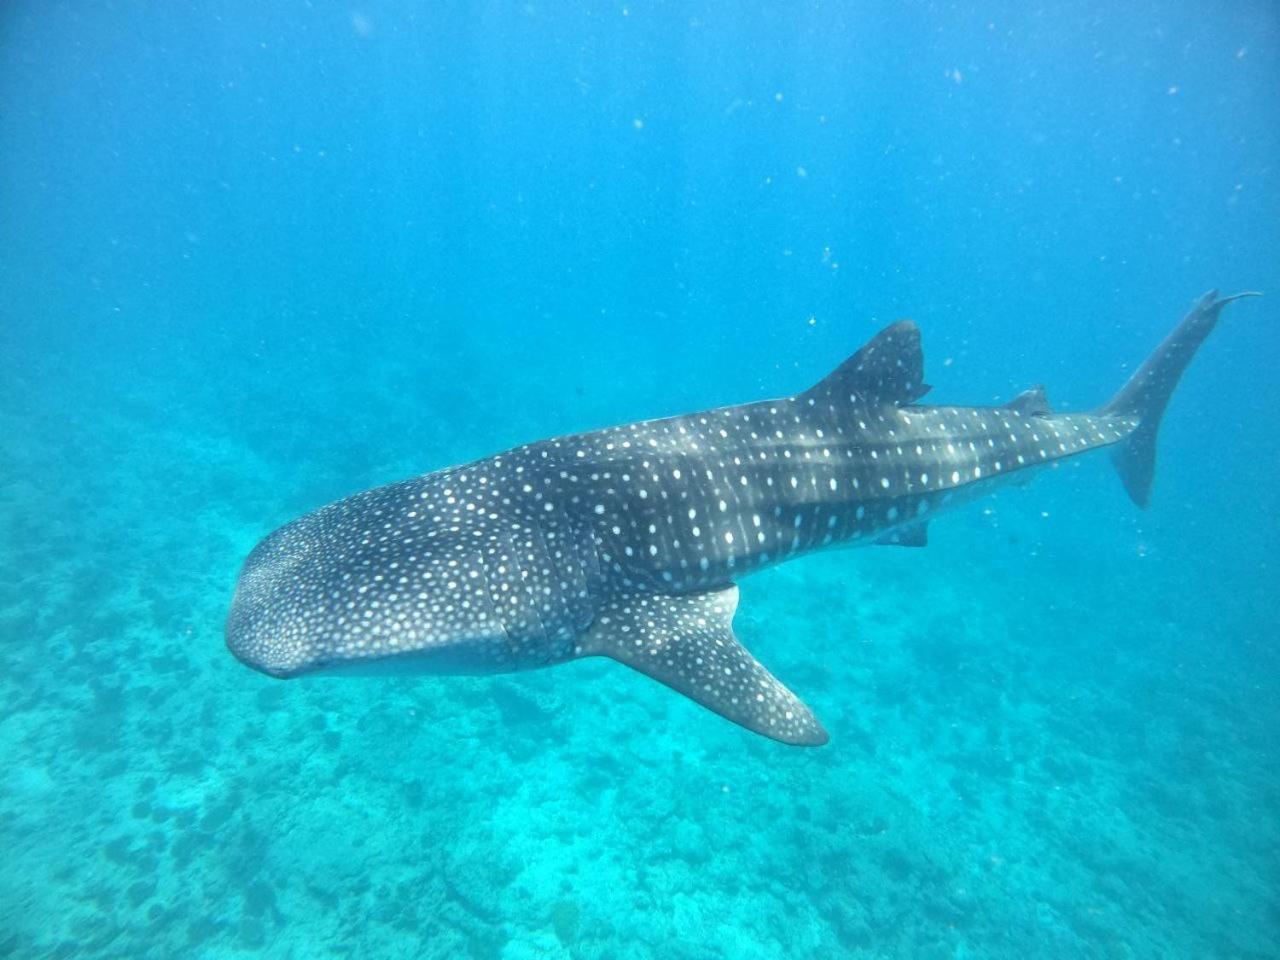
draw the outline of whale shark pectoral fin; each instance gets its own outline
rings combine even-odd
[[[796,745],[822,745],[829,737],[810,709],[763,667],[734,637],[731,626],[738,599],[736,586],[700,594],[671,595],[627,594],[608,601],[578,644],[578,654],[608,656],[645,674],[743,727],[778,741]]]

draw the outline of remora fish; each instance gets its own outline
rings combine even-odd
[[[259,543],[244,564],[226,626],[227,646],[245,664],[276,677],[372,666],[432,672],[500,673],[602,655],[625,663],[752,731],[789,744],[822,745],[829,737],[810,709],[751,656],[731,632],[739,577],[825,547],[862,544],[924,545],[929,519],[1012,478],[1061,459],[1108,446],[1129,497],[1144,507],[1151,491],[1158,425],[1175,385],[1226,304],[1249,293],[1220,299],[1207,293],[1110,401],[1091,413],[1054,414],[1038,386],[1000,407],[926,406],[919,329],[909,320],[890,325],[814,387],[795,396],[550,439],[349,497],[289,523]]]

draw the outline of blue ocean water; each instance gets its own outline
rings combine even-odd
[[[1280,235],[1280,15],[1272,2],[1082,4],[345,3],[8,3],[0,17],[0,955],[16,957],[739,958],[814,957],[1275,957],[1280,939],[1280,599],[1277,595]],[[744,580],[737,634],[821,716],[833,739],[820,750],[789,749],[744,732],[618,665],[598,660],[506,677],[273,681],[244,669],[223,648],[223,622],[240,563],[258,539],[285,521],[347,494],[550,435],[795,392],[817,380],[888,320],[911,315],[922,327],[936,402],[997,403],[1040,381],[1059,410],[1103,401],[1206,288],[1271,294],[1233,306],[1179,388],[1162,431],[1154,503],[1143,513],[1128,503],[1104,455],[1080,460],[933,523],[929,548],[846,551],[800,560]]]

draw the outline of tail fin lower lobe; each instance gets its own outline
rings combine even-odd
[[[1172,393],[1197,350],[1217,324],[1221,311],[1225,305],[1240,298],[1260,295],[1255,292],[1246,292],[1223,298],[1215,291],[1207,292],[1173,331],[1143,363],[1122,388],[1097,413],[1107,415],[1138,418],[1138,425],[1125,441],[1113,448],[1113,461],[1129,496],[1139,507],[1145,507],[1149,501],[1155,466],[1156,441],[1160,423]]]

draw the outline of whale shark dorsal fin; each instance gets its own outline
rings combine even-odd
[[[911,403],[925,395],[930,388],[923,380],[923,358],[919,328],[912,320],[901,320],[885,328],[820,382],[801,396],[806,399],[839,402],[860,398],[902,405]]]
[[[1015,411],[1024,416],[1049,416],[1052,411],[1043,385],[1035,385],[1020,393],[1005,405],[1006,409]]]
[[[734,637],[731,626],[739,594],[735,585],[724,589],[692,595],[628,594],[612,598],[602,606],[591,628],[580,638],[576,651],[580,656],[601,655],[611,657],[663,683],[735,723],[780,742],[797,745],[822,745],[829,737],[810,709],[756,660]]]

